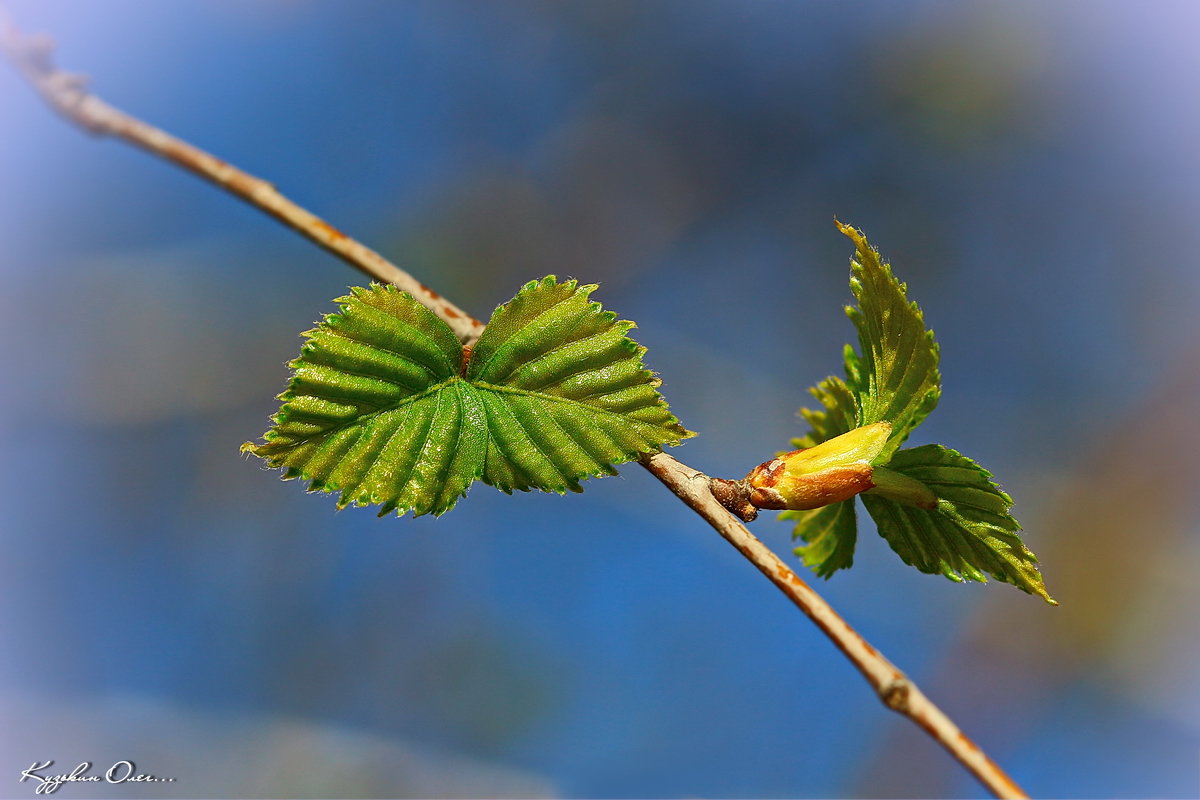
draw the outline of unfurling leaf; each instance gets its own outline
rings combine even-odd
[[[855,228],[839,224],[838,228],[856,244],[856,256],[851,263],[851,289],[859,305],[847,307],[846,312],[856,327],[862,354],[857,360],[849,347],[845,355],[847,373],[859,407],[859,426],[887,420],[893,427],[891,438],[877,460],[883,464],[936,405],[941,391],[941,381],[938,369],[939,353],[932,331],[926,329],[922,313],[916,303],[908,300],[906,286],[895,279],[890,266]]]
[[[815,410],[802,408],[799,413],[810,425],[811,431],[804,436],[792,440],[793,446],[799,448],[811,448],[837,436],[847,433],[857,426],[860,415],[854,393],[843,379],[831,376],[808,391],[821,402],[823,410]]]
[[[511,302],[498,308],[469,354],[444,322],[407,294],[389,285],[355,289],[337,301],[342,307],[309,332],[287,390],[279,396],[283,403],[261,444],[246,443],[242,449],[265,459],[270,467],[284,468],[284,477],[310,480],[310,489],[340,493],[338,506],[380,504],[382,512],[445,513],[477,478],[502,490],[581,491],[580,481],[590,476],[616,473],[612,466],[677,443],[691,434],[679,424],[656,389],[660,381],[641,363],[645,350],[626,335],[633,326],[587,298],[596,287],[550,277],[527,284]]]
[[[848,344],[844,350],[845,381],[832,376],[810,390],[824,406],[824,410],[802,409],[801,413],[812,428],[809,434],[793,441],[796,447],[810,447],[855,428],[882,421],[892,423],[892,434],[876,461],[883,464],[937,404],[941,389],[938,347],[931,331],[925,328],[923,315],[916,303],[908,300],[906,286],[896,279],[890,267],[857,229],[838,223],[838,229],[855,243],[856,253],[851,262],[850,287],[859,305],[844,309],[857,330],[861,356]]]
[[[789,484],[797,499],[790,507],[780,518],[797,521],[793,536],[806,542],[794,552],[823,578],[852,565],[856,534],[853,494],[860,494],[879,531],[903,560],[925,572],[940,573],[954,580],[986,580],[984,572],[1054,603],[1046,591],[1033,554],[1024,546],[1018,533],[1020,526],[1010,513],[1012,501],[979,465],[955,451],[935,445],[899,450],[910,433],[935,408],[941,392],[937,345],[917,305],[908,299],[906,288],[858,230],[838,222],[839,230],[854,242],[850,284],[858,305],[845,310],[857,329],[861,355],[847,344],[844,353],[845,379],[830,377],[809,391],[820,401],[821,409],[800,411],[811,430],[792,444],[805,450],[782,455],[776,461],[790,456],[800,463],[806,453],[820,453],[822,448],[883,423],[891,424],[890,434],[865,465],[856,465],[855,482],[830,473],[827,483],[840,489],[826,492],[824,507],[815,487],[806,486],[810,501]],[[820,474],[802,476],[809,485],[820,481]],[[757,473],[775,462],[768,462],[747,476],[751,483]]]

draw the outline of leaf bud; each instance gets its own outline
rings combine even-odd
[[[855,429],[810,448],[785,453],[755,468],[746,478],[751,488],[750,503],[759,508],[805,510],[817,508],[851,498],[859,493],[875,488],[874,469],[870,463],[884,448],[892,429],[889,422],[880,422]]]

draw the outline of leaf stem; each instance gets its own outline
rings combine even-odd
[[[52,61],[52,43],[44,37],[26,37],[0,12],[0,49],[50,106],[72,122],[94,135],[114,137],[166,160],[214,184],[273,217],[377,281],[394,284],[411,295],[444,320],[467,346],[477,341],[484,324],[381,256],[282,195],[273,185],[108,104],[86,91],[84,77],[57,70]],[[717,531],[813,621],[863,675],[885,705],[913,720],[999,798],[1027,798],[1026,794],[909,679],[853,629],[819,594],[800,578],[713,496],[713,479],[665,454],[644,455],[640,463]]]

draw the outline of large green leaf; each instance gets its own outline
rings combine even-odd
[[[660,382],[641,362],[645,350],[626,335],[634,323],[620,320],[587,298],[596,286],[577,286],[574,281],[558,284],[551,277],[526,285],[511,303],[498,308],[474,349],[465,376],[479,390],[487,413],[490,441],[483,480],[503,490],[538,488],[555,491],[579,491],[578,480],[590,475],[615,473],[611,465],[631,460],[688,436],[656,390]]]
[[[447,325],[409,295],[389,286],[372,285],[337,300],[342,309],[309,331],[279,412],[261,444],[246,443],[242,448],[285,470],[285,477],[309,480],[312,490],[340,492],[338,506],[380,504],[381,512],[445,513],[477,478],[504,490],[580,491],[581,479],[615,472],[612,466],[688,437],[657,391],[658,381],[641,363],[645,351],[626,335],[632,326],[588,299],[595,286],[558,281],[552,276],[527,284],[511,302],[499,308],[468,355]]]
[[[991,474],[973,460],[939,444],[900,450],[886,468],[926,484],[938,497],[937,508],[927,509],[895,502],[868,492],[861,496],[880,533],[905,562],[927,573],[939,573],[955,581],[969,580],[986,582],[984,572],[1056,604],[1046,591],[1034,554],[1025,547],[1019,535],[1020,526],[1010,512],[1013,500],[992,479]]]

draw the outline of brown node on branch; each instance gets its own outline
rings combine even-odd
[[[721,505],[745,522],[753,521],[757,516],[758,511],[754,504],[750,502],[751,488],[748,482],[744,480],[736,481],[710,477],[709,481],[711,494]]]

